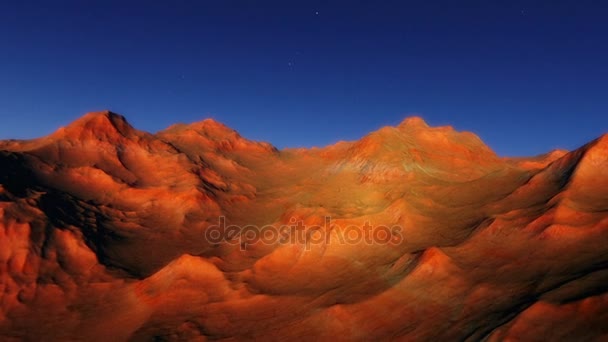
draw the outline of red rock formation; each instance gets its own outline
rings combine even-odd
[[[212,119],[189,125],[178,124],[154,135],[134,129],[121,115],[103,112],[90,114],[46,137],[34,140],[0,142],[0,330],[1,340],[248,340],[252,339],[277,340],[570,340],[607,338],[608,222],[608,137],[604,136],[572,152],[559,151],[533,158],[499,158],[474,134],[457,132],[449,127],[431,128],[421,118],[409,118],[396,127],[385,127],[356,142],[345,142],[323,148],[278,150],[268,144],[250,141]],[[241,236],[230,233],[238,226]]]

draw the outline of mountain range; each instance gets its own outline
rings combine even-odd
[[[7,341],[82,340],[117,341],[246,340],[559,341],[608,340],[608,134],[572,151],[555,150],[541,156],[513,158],[499,157],[474,134],[447,127],[430,127],[419,117],[407,118],[396,127],[384,127],[358,140],[319,148],[278,149],[268,143],[249,140],[211,118],[194,124],[177,124],[154,134],[135,129],[122,115],[107,111],[90,113],[44,138],[0,141],[0,339]]]

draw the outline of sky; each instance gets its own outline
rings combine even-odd
[[[501,156],[536,155],[557,148],[573,149],[608,132],[608,1],[466,1],[286,1],[203,1],[16,1],[0,0],[0,139],[39,137],[50,133],[90,111],[109,109],[124,115],[137,128],[155,133],[177,122],[194,122],[210,117],[228,125],[249,139],[267,141],[280,148],[323,146],[342,140],[355,140],[384,125],[396,125],[407,116],[420,115],[431,125],[452,125],[455,129],[474,132]]]

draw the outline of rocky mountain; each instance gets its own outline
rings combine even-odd
[[[571,152],[557,151],[531,158],[504,158],[497,155],[476,136],[447,127],[429,127],[421,118],[408,118],[396,127],[385,127],[354,142],[344,142],[322,148],[278,150],[270,144],[247,140],[228,127],[209,119],[193,124],[179,124],[153,135],[136,129],[117,113],[91,113],[46,137],[25,141],[0,141],[0,339],[7,341],[78,340],[168,340],[369,340],[554,341],[608,340],[608,134]]]

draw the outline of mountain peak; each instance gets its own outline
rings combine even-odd
[[[187,126],[191,129],[199,130],[219,132],[228,133],[232,133],[237,131],[216,120],[211,118],[207,118],[199,122],[195,122]]]
[[[91,135],[99,136],[108,135],[115,135],[130,136],[136,131],[128,122],[125,117],[121,115],[108,110],[103,111],[91,112],[84,115],[67,126],[60,129],[57,133],[67,136],[80,137]]]
[[[587,144],[580,149],[585,150],[585,154],[580,164],[589,164],[593,168],[597,168],[601,165],[606,165],[608,162],[608,134],[605,134]]]
[[[218,150],[228,151],[238,149],[250,149],[273,153],[277,151],[275,147],[268,143],[264,142],[251,141],[243,137],[235,130],[211,118],[206,118],[204,120],[187,124],[182,123],[173,125],[164,130],[157,133],[157,136],[160,136],[175,144],[179,140],[184,141],[189,140],[188,144],[195,144],[199,150],[202,146],[208,146]]]
[[[195,131],[201,133],[216,135],[238,134],[235,130],[216,120],[211,118],[206,118],[206,119],[188,124],[180,123],[172,125],[163,131],[161,132],[170,133],[178,133],[186,131]]]
[[[412,116],[404,119],[398,126],[400,128],[426,128],[430,127],[428,125],[422,117],[418,116]]]
[[[123,116],[109,110],[102,110],[104,111],[90,112],[85,114],[74,122],[75,123],[101,122],[107,120],[112,122],[117,121],[122,121],[126,122],[126,118]]]
[[[596,148],[599,148],[607,151],[608,153],[608,134],[604,134],[595,140],[595,144]]]

